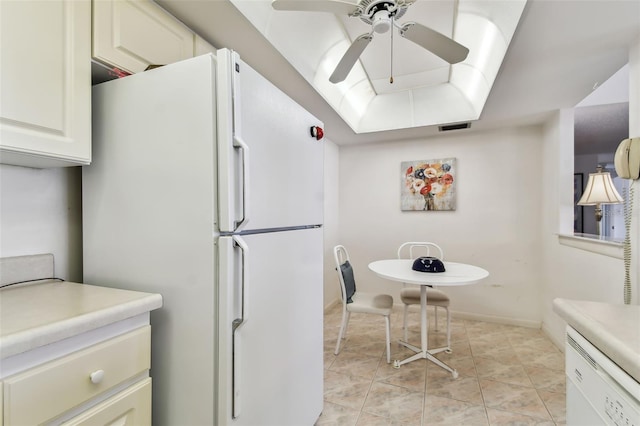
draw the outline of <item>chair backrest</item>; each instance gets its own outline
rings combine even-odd
[[[341,245],[334,246],[334,258],[341,288],[341,294],[343,303],[352,303],[352,298],[356,291],[356,288],[354,275],[348,252],[345,247]]]
[[[397,255],[398,259],[415,259],[421,256],[431,256],[436,257],[441,260],[444,260],[443,250],[437,244],[430,242],[405,242],[398,248]]]

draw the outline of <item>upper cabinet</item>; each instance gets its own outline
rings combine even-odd
[[[142,72],[150,65],[164,65],[210,52],[215,52],[215,48],[151,0],[40,0],[9,1],[0,0],[0,163],[38,168],[85,165],[91,163],[91,98],[92,58],[98,63],[130,73]]]
[[[216,49],[212,45],[202,38],[196,34],[195,39],[194,52],[194,56],[199,56],[208,53],[216,53]]]
[[[0,163],[33,167],[47,167],[89,164],[91,160],[91,2],[87,0],[32,0],[28,1],[0,1],[0,39],[2,43],[0,54]]]
[[[150,65],[163,65],[194,57],[195,34],[183,24],[151,0],[94,0],[93,7],[93,57],[106,64],[130,73],[142,72]]]

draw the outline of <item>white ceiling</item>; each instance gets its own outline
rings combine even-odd
[[[613,155],[620,141],[629,137],[629,103],[619,103],[575,108],[574,123],[575,155],[609,153]]]
[[[393,64],[390,57],[391,53],[391,33],[379,34],[374,34],[374,40],[366,49],[360,58],[367,75],[371,81],[376,93],[387,93],[415,86],[410,81],[416,79],[420,81],[422,85],[431,86],[446,82],[449,77],[450,67],[448,63],[434,55],[427,52],[417,45],[398,36],[397,31],[393,31]],[[455,2],[451,1],[416,1],[397,22],[402,23],[413,21],[418,22],[451,38],[454,32]],[[346,16],[338,16],[351,41],[360,35],[369,32],[371,27],[358,18],[350,18]],[[389,84],[391,65],[393,65],[394,84]]]
[[[596,87],[626,64],[629,45],[640,36],[640,0],[559,0],[529,0],[524,11],[479,120],[473,122],[471,131],[509,125],[540,123],[557,109],[574,107]],[[236,50],[247,63],[267,77],[301,104],[325,122],[326,135],[335,143],[344,144],[420,138],[436,134],[438,126],[424,126],[398,130],[356,134],[324,99],[229,0],[155,0],[217,48],[226,47]],[[363,59],[377,62],[388,61],[388,55],[383,49],[378,54],[384,58]],[[374,81],[383,75],[384,71],[370,74]],[[411,8],[432,0],[418,0]],[[509,0],[497,0],[495,4]],[[397,43],[410,41],[401,39]]]
[[[622,139],[629,137],[629,72],[630,68],[627,64],[579,103],[574,110],[574,155],[584,155],[608,153],[612,156]]]
[[[371,26],[359,18],[346,15],[320,12],[298,12],[274,10],[271,0],[230,0],[309,83],[356,133],[362,133],[472,121],[479,118],[525,5],[525,0],[494,1],[478,0],[435,0],[417,1],[400,10],[397,24],[401,26],[413,21],[444,34],[469,49],[466,59],[452,65],[425,49],[399,35],[396,29],[383,34],[373,33],[373,41],[369,44],[344,81],[336,84],[331,83],[329,77],[352,42],[360,36],[371,34]],[[394,83],[390,84],[390,35],[394,35],[393,75]],[[379,4],[376,0],[361,0],[362,6]]]

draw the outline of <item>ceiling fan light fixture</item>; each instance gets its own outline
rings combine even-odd
[[[380,34],[388,32],[391,28],[391,21],[390,16],[388,11],[384,10],[380,10],[374,14],[372,21],[372,25],[373,31]]]

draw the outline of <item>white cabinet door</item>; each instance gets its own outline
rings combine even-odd
[[[195,34],[194,56],[199,56],[204,54],[211,53],[216,54],[217,49],[201,37]]]
[[[0,1],[0,38],[2,42],[0,53],[0,157],[1,163],[35,167],[62,166],[88,164],[91,159],[91,75],[90,61],[91,5],[90,0],[34,0],[30,1]]]
[[[127,72],[134,73],[143,71],[150,65],[164,65],[186,59],[194,56],[194,33],[179,21],[151,0],[93,0],[93,57],[98,60]]]

